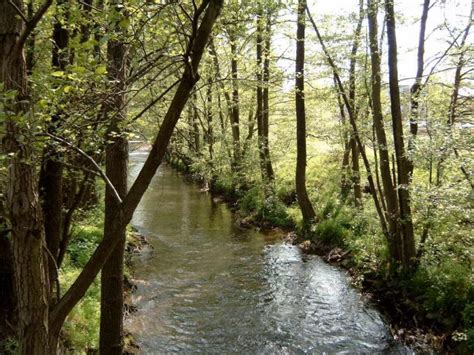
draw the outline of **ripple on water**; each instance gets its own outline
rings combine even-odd
[[[196,187],[187,183],[169,168],[162,167],[152,183],[154,187],[147,192],[134,217],[133,223],[140,231],[152,236],[151,243],[155,249],[148,255],[137,256],[134,271],[139,286],[133,298],[138,310],[127,322],[126,326],[136,336],[144,354],[183,353],[229,354],[274,354],[339,353],[343,354],[374,353],[407,353],[403,347],[396,346],[379,314],[364,303],[360,295],[351,287],[346,273],[328,265],[316,257],[307,257],[303,260],[299,250],[295,247],[279,243],[267,244],[263,235],[254,231],[243,231],[236,228],[232,215],[225,205],[213,203],[209,196],[198,191]],[[131,179],[135,176],[145,156],[132,156]]]

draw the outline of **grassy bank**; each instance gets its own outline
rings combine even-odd
[[[68,317],[64,325],[62,335],[62,347],[67,353],[82,354],[97,351],[99,339],[100,313],[100,273],[83,298]],[[65,291],[78,275],[102,238],[103,232],[104,213],[102,204],[82,214],[74,227],[72,239],[60,275],[62,291]],[[131,270],[130,256],[140,250],[146,243],[145,238],[137,234],[129,227],[127,237],[124,292],[126,293],[126,302],[129,294],[134,286],[129,282]],[[132,310],[126,303],[125,308],[126,313]],[[131,339],[127,338],[125,342],[127,346]]]

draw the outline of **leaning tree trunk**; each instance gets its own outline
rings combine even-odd
[[[8,176],[6,196],[7,196],[6,210],[11,229],[18,311],[18,329],[19,353],[24,354],[50,354],[48,343],[48,294],[47,261],[45,257],[45,244],[42,213],[39,199],[38,182],[35,164],[34,141],[26,124],[21,122],[20,117],[27,118],[31,115],[30,96],[27,78],[27,71],[24,53],[24,43],[27,36],[23,24],[14,7],[23,10],[23,0],[12,0],[13,5],[6,1],[0,2],[0,79],[4,91],[15,91],[15,96],[6,102],[5,134],[2,141],[4,150],[8,157]]]
[[[297,140],[297,153],[296,174],[295,183],[298,202],[303,216],[303,220],[306,226],[314,221],[315,215],[313,207],[307,193],[306,186],[306,123],[304,89],[304,68],[305,46],[305,8],[306,4],[305,0],[298,0],[297,38],[296,49],[296,81],[295,85],[296,95],[295,102],[296,100]]]

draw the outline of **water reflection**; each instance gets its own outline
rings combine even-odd
[[[358,293],[349,286],[346,274],[313,257],[303,259],[297,248],[279,243],[266,242],[263,235],[254,231],[242,230],[236,227],[231,212],[224,204],[216,204],[210,198],[169,168],[162,166],[134,216],[133,223],[141,232],[152,236],[153,251],[139,256],[136,261],[135,274],[138,289],[133,299],[139,311],[127,321],[127,328],[133,332],[145,354],[158,354],[175,352],[225,354],[231,353],[286,354],[313,353],[360,353],[403,352],[403,348],[395,346],[380,316],[372,309],[366,306]],[[144,160],[144,155],[134,155],[129,169],[131,180],[136,175]]]

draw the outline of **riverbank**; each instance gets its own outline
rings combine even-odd
[[[291,192],[284,195],[279,192],[266,199],[261,188],[254,187],[236,191],[231,184],[224,185],[221,180],[208,185],[201,176],[179,161],[174,160],[169,163],[191,179],[203,185],[202,191],[210,191],[214,200],[226,202],[237,215],[239,226],[243,228],[256,228],[267,231],[276,228],[284,231],[286,241],[299,246],[303,252],[321,256],[325,261],[348,271],[352,278],[352,283],[371,300],[382,313],[389,323],[394,338],[398,339],[416,351],[423,352],[436,351],[444,353],[470,354],[468,341],[470,313],[469,309],[470,299],[469,273],[462,269],[444,266],[440,269],[421,267],[414,275],[392,279],[388,278],[384,261],[384,249],[376,239],[380,237],[370,233],[367,224],[377,222],[367,220],[364,215],[352,213],[337,201],[318,201],[323,207],[319,214],[320,223],[309,230],[303,230],[295,212],[294,197]],[[440,276],[435,274],[440,270]]]
[[[97,277],[89,290],[68,317],[64,325],[61,337],[60,348],[63,353],[74,353],[83,352],[89,354],[98,353],[98,342],[100,319],[100,277]],[[63,289],[67,289],[80,272],[103,235],[103,207],[101,203],[84,213],[75,224],[70,244],[60,274],[60,278]],[[125,301],[124,308],[125,317],[133,313],[134,309],[130,301],[130,296],[135,287],[131,281],[132,256],[140,252],[149,245],[147,238],[132,228],[128,228],[127,233],[125,259],[124,292]],[[123,341],[129,351],[135,347],[133,340],[126,334]]]

